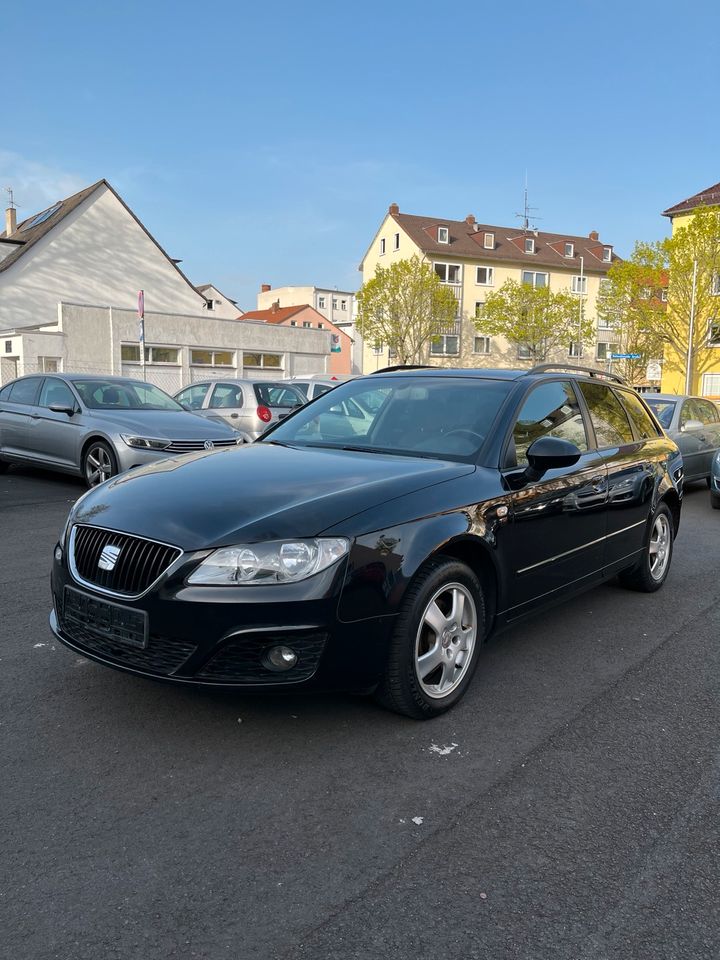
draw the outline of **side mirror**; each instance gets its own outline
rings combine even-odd
[[[690,419],[683,424],[680,431],[695,430],[700,429],[704,427],[704,425],[700,420]]]
[[[548,470],[571,466],[577,463],[581,456],[581,452],[577,446],[571,442],[560,438],[547,436],[539,438],[532,442],[527,451],[528,466],[525,471],[524,477],[526,481],[533,482],[540,479]]]
[[[63,413],[69,416],[73,416],[77,412],[75,406],[70,406],[66,404],[60,403],[53,403],[49,405],[49,410],[56,413]]]

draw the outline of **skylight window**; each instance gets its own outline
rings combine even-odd
[[[35,216],[27,223],[23,225],[22,230],[25,231],[44,222],[52,216],[62,205],[62,200],[51,207]]]
[[[446,227],[440,226],[442,227],[438,227],[438,242],[447,244],[449,241],[449,229]]]

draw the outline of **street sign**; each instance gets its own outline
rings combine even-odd
[[[642,355],[635,353],[612,353],[610,358],[613,360],[626,359],[640,359]]]
[[[137,313],[139,321],[138,338],[141,345],[144,345],[145,336],[144,321],[144,291],[142,290],[138,292],[138,306]]]
[[[647,365],[646,372],[646,379],[650,381],[660,381],[662,378],[662,368],[660,360],[650,360]]]

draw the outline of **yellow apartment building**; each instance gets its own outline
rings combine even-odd
[[[706,348],[698,352],[697,367],[704,371],[696,378],[690,389],[691,393],[720,399],[720,338],[714,337],[710,332]],[[680,229],[687,226],[698,208],[706,206],[720,206],[720,182],[686,199],[663,211],[663,216],[670,218],[673,236]],[[684,394],[686,390],[685,374],[686,358],[675,358],[677,362],[673,365],[677,369],[671,369],[669,363],[664,363],[661,387],[663,393]],[[720,296],[720,276],[714,276],[713,281],[713,292]],[[670,277],[670,296],[668,308],[672,310],[672,277]]]
[[[508,279],[573,292],[578,298],[578,308],[596,323],[597,337],[590,350],[587,343],[581,359],[604,365],[616,347],[610,329],[597,327],[596,301],[601,284],[616,257],[612,245],[601,240],[595,230],[585,237],[478,223],[472,214],[459,221],[401,213],[397,204],[392,203],[359,266],[364,283],[373,276],[378,265],[387,266],[398,260],[418,255],[431,263],[442,282],[451,286],[458,302],[455,326],[429,347],[428,359],[437,366],[493,367],[511,368],[531,364],[526,351],[508,343],[504,338],[484,336],[474,323],[474,316],[480,316],[486,296],[501,287]],[[391,364],[393,359],[386,345],[365,343],[363,371],[367,373]],[[577,343],[568,343],[567,354],[552,359],[578,363]]]

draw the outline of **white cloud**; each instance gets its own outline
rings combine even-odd
[[[18,219],[24,219],[54,203],[81,190],[91,182],[84,179],[78,175],[61,170],[50,165],[28,159],[16,153],[0,148],[0,188],[2,192],[0,199],[0,206],[6,207],[8,198],[4,188],[9,187],[13,189],[15,201],[19,208]]]

